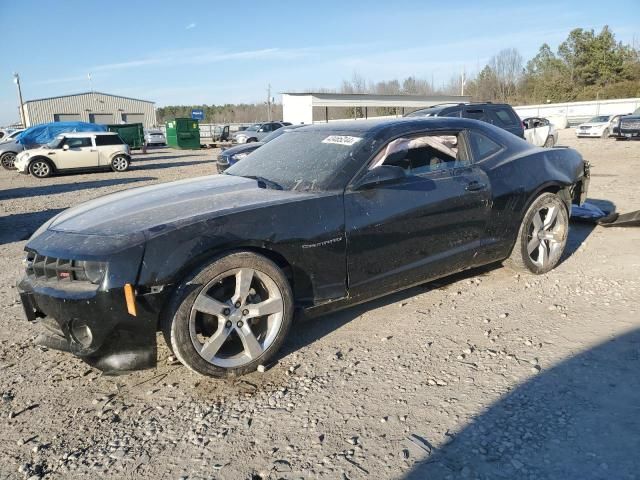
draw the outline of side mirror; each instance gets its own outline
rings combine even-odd
[[[381,165],[370,170],[356,182],[355,187],[356,190],[362,190],[375,187],[380,185],[393,184],[407,177],[405,170],[400,167],[391,165]]]
[[[63,146],[63,150],[67,151],[70,148],[68,144],[66,144]]]

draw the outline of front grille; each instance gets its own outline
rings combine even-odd
[[[640,119],[632,119],[628,120],[622,119],[620,123],[620,129],[631,129],[635,130],[640,129]]]
[[[26,273],[29,278],[40,281],[65,282],[79,281],[78,274],[84,271],[83,267],[75,266],[72,260],[63,259],[40,255],[34,252],[28,252],[26,258]]]

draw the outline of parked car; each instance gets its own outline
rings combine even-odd
[[[593,117],[587,122],[580,124],[575,128],[576,137],[593,137],[606,138],[610,135],[613,125],[612,126],[613,115],[600,115]]]
[[[18,286],[27,319],[41,319],[55,331],[39,336],[41,344],[71,352],[105,372],[127,371],[155,365],[157,329],[161,329],[175,356],[186,366],[201,374],[222,378],[248,373],[267,363],[284,342],[295,311],[311,316],[341,308],[476,266],[504,261],[519,270],[541,275],[558,264],[567,241],[570,204],[584,201],[589,180],[587,166],[576,150],[559,149],[552,155],[490,124],[458,118],[411,118],[379,121],[355,121],[307,126],[284,134],[253,152],[251,160],[238,162],[223,174],[143,187],[104,196],[62,212],[40,227],[26,244],[25,275]]]
[[[4,169],[9,170],[14,170],[14,164],[17,154],[25,150],[26,149],[25,145],[18,143],[17,139],[13,138],[3,142],[0,142],[0,163]]]
[[[162,146],[166,145],[166,138],[164,134],[161,130],[157,129],[151,130],[146,130],[144,134],[144,139],[147,145],[152,146]]]
[[[524,132],[525,139],[530,143],[537,146],[549,148],[555,146],[558,140],[558,132],[554,125],[546,118],[531,117],[523,120]]]
[[[619,120],[617,125],[616,140],[640,139],[640,107],[634,111],[633,114],[622,116]]]
[[[233,165],[238,161],[244,158],[252,152],[267,143],[287,132],[303,126],[304,125],[288,125],[290,126],[281,127],[265,137],[259,142],[253,142],[246,144],[242,144],[223,150],[217,159],[216,165],[218,173],[222,173],[228,168]]]
[[[292,125],[288,122],[267,122],[265,123],[257,123],[248,127],[244,130],[234,133],[232,137],[232,142],[235,143],[240,144],[256,142],[261,140],[272,132],[282,127]]]
[[[55,139],[46,145],[36,149],[24,151],[18,155],[15,161],[15,167],[20,173],[29,174],[39,178],[46,178],[58,171],[83,170],[101,168],[109,168],[117,172],[125,172],[129,167],[131,159],[129,146],[114,132],[78,132],[58,135]]]
[[[524,131],[522,123],[518,115],[510,105],[506,104],[495,104],[488,102],[484,103],[474,103],[444,104],[414,111],[405,115],[405,117],[458,117],[474,119],[495,125],[508,131],[519,137],[524,139]]]
[[[11,130],[6,130],[0,133],[4,133],[3,134],[0,138],[0,143],[10,141],[16,138],[20,133],[24,131],[24,129],[13,129]]]

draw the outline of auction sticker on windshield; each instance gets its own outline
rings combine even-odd
[[[322,141],[322,143],[329,144],[336,144],[348,146],[351,146],[363,139],[361,137],[345,136],[335,135],[331,135],[333,136],[329,136]]]

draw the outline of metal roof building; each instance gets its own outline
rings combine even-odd
[[[26,101],[23,105],[24,116],[27,127],[44,123],[63,121],[82,121],[90,123],[103,124],[142,123],[146,129],[156,125],[154,102],[98,92],[86,92],[77,94],[39,99]]]
[[[283,92],[282,96],[283,110],[283,120],[294,124],[301,123],[309,124],[313,122],[313,107],[324,107],[324,120],[328,122],[328,108],[333,107],[359,107],[364,109],[365,118],[369,107],[379,107],[398,108],[403,115],[405,108],[424,108],[443,103],[462,103],[471,101],[471,96],[441,95],[426,96],[416,95],[387,95],[365,94],[353,94],[306,92],[297,93],[293,92]]]

